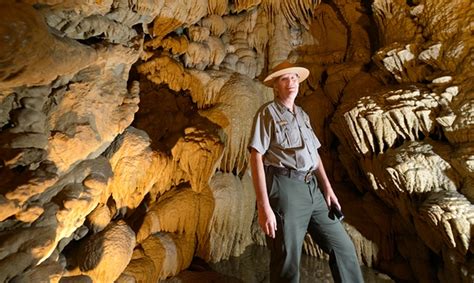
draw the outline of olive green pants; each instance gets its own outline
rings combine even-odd
[[[306,232],[310,234],[312,238],[330,257],[329,263],[334,281],[352,283],[363,282],[360,266],[355,251],[353,244],[339,220],[328,218],[329,211],[323,195],[317,186],[315,176],[309,184],[285,176],[277,175],[267,172],[266,177],[269,200],[277,220],[277,231],[274,239],[267,237],[267,244],[271,252],[270,269],[270,279],[271,283],[282,282],[299,283],[300,263],[303,243]]]

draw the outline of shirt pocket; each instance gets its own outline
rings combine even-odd
[[[279,125],[277,124],[275,133],[276,137],[276,142],[280,147],[285,148],[294,148],[301,147],[302,143],[301,140],[301,136],[298,128],[293,129],[286,124],[284,125]]]
[[[307,138],[308,136],[309,141],[311,144],[311,146],[318,147],[318,140],[314,131],[311,125],[309,120],[305,120],[306,132]]]

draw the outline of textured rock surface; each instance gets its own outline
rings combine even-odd
[[[354,242],[361,263],[387,273],[396,280],[410,282],[474,282],[473,240],[474,210],[474,103],[472,71],[472,23],[474,16],[471,1],[336,0],[332,1],[252,0],[240,1],[108,0],[103,1],[5,0],[0,5],[0,214],[0,281],[22,282],[96,281],[153,282],[175,275],[189,267],[197,256],[211,263],[241,255],[250,244],[265,244],[255,220],[254,197],[248,169],[247,147],[253,116],[261,105],[272,99],[272,92],[259,82],[271,67],[287,59],[311,69],[311,76],[301,85],[298,103],[306,110],[323,145],[320,152],[346,214],[346,228]],[[323,258],[327,256],[308,238],[303,249],[308,255]]]

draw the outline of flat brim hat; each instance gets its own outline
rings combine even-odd
[[[290,73],[294,73],[298,75],[299,79],[299,83],[303,82],[309,75],[309,70],[303,67],[300,67],[293,64],[287,61],[283,61],[283,62],[279,64],[274,67],[269,75],[264,79],[263,84],[269,87],[273,86],[274,79],[277,78],[282,75]]]

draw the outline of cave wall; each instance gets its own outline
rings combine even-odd
[[[0,4],[0,281],[29,282],[91,279],[96,282],[152,282],[175,275],[188,267],[195,256],[213,262],[240,255],[249,244],[264,244],[263,236],[255,222],[255,197],[249,172],[247,147],[253,115],[262,104],[272,99],[272,91],[259,83],[269,68],[286,59],[310,69],[311,76],[301,86],[297,102],[306,110],[323,145],[320,152],[346,215],[345,227],[354,242],[361,263],[388,273],[394,280],[413,282],[474,282],[473,241],[474,201],[474,102],[472,72],[472,30],[473,10],[470,1],[335,0],[331,1],[250,0],[238,1],[105,0],[101,1],[7,0]],[[326,257],[309,238],[303,247],[310,256]]]

